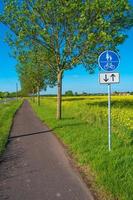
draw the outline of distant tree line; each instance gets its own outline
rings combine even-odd
[[[108,94],[106,93],[90,93],[84,92],[80,93],[71,91],[73,90],[70,90],[66,91],[64,95],[67,96],[103,96]],[[111,94],[113,95],[133,95],[133,92],[128,92],[130,91],[124,92],[118,92],[116,91]]]
[[[0,91],[0,98],[11,98],[18,97],[22,97],[23,95],[21,91],[16,92],[18,93],[14,92],[4,92]]]
[[[0,97],[1,99],[6,98],[11,98],[22,97],[26,97],[27,93],[25,93],[22,91],[18,91],[17,93],[15,92],[4,92],[0,91]],[[81,92],[83,93],[77,92],[73,92],[72,90],[68,90],[68,92],[67,90],[63,96],[93,96],[91,95],[95,96],[99,96],[97,95],[103,96],[108,94],[106,93],[93,93]],[[111,94],[113,95],[133,95],[133,92],[128,92],[130,91],[124,92],[118,92],[116,91]],[[41,96],[56,96],[55,94],[51,95],[53,94],[46,94],[48,95],[44,94],[41,94]]]

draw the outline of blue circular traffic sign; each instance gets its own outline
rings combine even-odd
[[[113,71],[118,67],[120,60],[118,54],[113,51],[109,50],[102,52],[100,55],[98,59],[98,63],[101,68],[105,71],[109,71],[109,72]]]

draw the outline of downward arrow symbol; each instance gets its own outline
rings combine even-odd
[[[105,76],[104,81],[106,82],[110,79],[107,78],[107,74],[105,74]]]

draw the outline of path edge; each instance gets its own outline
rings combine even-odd
[[[18,112],[22,106],[25,100],[22,100],[22,102],[16,110],[13,115],[11,123],[9,130],[7,141],[5,145],[5,150],[2,154],[2,156],[4,152],[5,152],[10,141],[9,139],[10,137],[11,132],[14,122],[15,117]]]

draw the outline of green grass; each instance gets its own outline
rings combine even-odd
[[[42,99],[42,104],[39,108],[36,104],[31,103],[34,109],[41,119],[43,121],[50,127],[54,129],[54,131],[61,140],[67,145],[69,150],[79,166],[85,170],[85,175],[89,177],[90,171],[94,178],[95,186],[100,190],[104,191],[107,195],[107,200],[112,199],[129,200],[133,200],[133,114],[133,97],[131,96],[113,97],[112,102],[112,151],[110,152],[108,151],[107,118],[107,97],[99,97],[92,96],[88,97],[63,97],[63,119],[59,121],[55,120],[56,112],[56,98],[52,98],[48,97]]]
[[[12,122],[13,117],[18,107],[21,105],[22,101],[10,101],[12,102],[2,103],[0,105],[0,112],[1,110],[0,115],[0,154],[2,154],[5,149],[5,145],[6,145],[9,134],[10,129]]]

